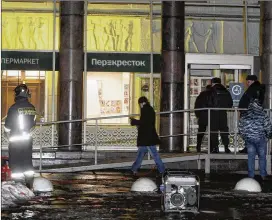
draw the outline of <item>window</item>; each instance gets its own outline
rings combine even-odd
[[[87,118],[96,117],[101,117],[121,115],[125,115],[129,114],[130,110],[130,83],[131,75],[130,73],[100,72],[89,72],[87,75]],[[128,124],[128,117],[123,117],[125,118],[105,119],[100,121],[100,123],[111,124]]]

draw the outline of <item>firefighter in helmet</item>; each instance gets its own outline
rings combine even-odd
[[[34,106],[29,102],[30,94],[28,87],[24,84],[20,84],[14,89],[15,95],[15,103],[9,108],[7,116],[5,121],[5,125],[4,129],[7,136],[9,140],[9,163],[11,171],[11,179],[17,182],[24,182],[29,188],[33,188],[32,187],[34,176],[34,171],[32,161],[32,142],[31,131],[36,123],[36,111]]]

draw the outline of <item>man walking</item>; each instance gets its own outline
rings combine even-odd
[[[230,153],[230,151],[228,147],[229,143],[228,133],[229,131],[227,120],[227,111],[225,110],[211,110],[211,121],[210,125],[211,129],[210,142],[210,149],[212,153],[217,153],[219,152],[218,145],[219,144],[218,137],[218,131],[220,131],[220,135],[222,140],[222,142],[225,148],[225,153]],[[214,78],[211,80],[212,86],[210,93],[209,91],[211,101],[210,106],[213,108],[232,108],[233,104],[233,101],[231,95],[227,89],[221,84],[221,79],[219,78]]]
[[[135,161],[133,164],[131,169],[134,175],[136,175],[138,170],[140,167],[143,159],[146,153],[149,151],[157,166],[158,170],[161,174],[165,171],[165,167],[157,151],[156,146],[159,142],[159,138],[155,128],[155,112],[151,105],[149,103],[146,97],[143,96],[138,99],[138,103],[141,109],[140,120],[137,120],[133,118],[130,118],[132,127],[133,126],[137,126],[138,130],[137,144],[138,148],[137,156]]]
[[[208,110],[196,110],[199,109],[212,107],[210,106],[209,105],[209,92],[211,89],[211,85],[207,85],[205,90],[200,93],[195,102],[195,108],[194,106],[195,112],[195,114],[198,120],[198,125],[197,144],[197,152],[201,152],[201,146],[203,138],[205,134],[206,128],[208,124]]]

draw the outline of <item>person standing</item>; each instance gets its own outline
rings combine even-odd
[[[156,145],[160,143],[158,135],[156,131],[155,124],[155,112],[153,108],[149,103],[147,98],[143,96],[138,99],[138,103],[140,107],[141,111],[140,116],[140,120],[134,119],[135,118],[130,118],[132,127],[133,126],[137,126],[138,130],[137,143],[138,150],[137,152],[137,156],[135,161],[133,164],[131,169],[134,175],[136,175],[138,170],[141,166],[142,161],[146,153],[149,151],[157,166],[158,170],[160,174],[164,173],[165,169],[165,167],[160,157],[158,151],[157,153]]]
[[[270,120],[268,116],[265,112],[262,106],[262,101],[263,91],[256,93],[252,98],[248,107],[248,110],[241,116],[238,127],[239,133],[245,142],[245,145],[247,149],[248,155],[248,175],[250,178],[254,178],[255,164],[255,158],[257,153],[259,159],[259,163],[260,173],[262,180],[266,180],[265,179],[267,175],[266,167],[267,159],[266,161],[267,147],[267,140],[272,137],[272,128]]]
[[[32,129],[36,123],[36,112],[35,108],[29,101],[30,94],[29,90],[25,84],[21,84],[16,87],[14,91],[15,93],[15,103],[9,108],[7,116],[4,127],[5,132],[8,137],[9,141],[9,163],[11,171],[11,179],[17,182],[25,182],[27,186],[31,189],[32,187],[34,176],[34,170],[32,162],[32,143],[33,141],[30,133]]]
[[[198,120],[198,125],[197,144],[197,152],[201,152],[201,146],[203,138],[205,134],[206,128],[208,124],[208,110],[196,110],[198,109],[205,108],[209,108],[209,99],[208,101],[209,96],[209,92],[211,89],[211,85],[207,85],[205,90],[200,93],[196,99],[194,108],[195,110],[195,114]]]
[[[250,100],[255,96],[258,91],[263,91],[259,94],[262,94],[262,96],[259,101],[261,105],[263,105],[265,93],[265,87],[257,80],[257,76],[255,75],[248,75],[246,79],[246,83],[247,81],[248,88],[244,93],[240,100],[239,104],[239,108],[242,108],[247,109],[249,106]],[[239,151],[241,153],[247,153],[247,148],[245,148]],[[240,111],[240,115],[242,118],[242,115],[246,112],[244,111]]]
[[[227,119],[227,111],[225,110],[211,110],[210,126],[211,130],[210,139],[210,149],[212,153],[217,153],[219,152],[218,145],[219,144],[218,137],[218,131],[220,131],[220,135],[225,149],[225,153],[229,153],[231,152],[228,147],[229,143],[228,133],[229,131]],[[232,108],[233,104],[233,101],[231,95],[227,89],[221,84],[221,79],[219,78],[213,78],[211,81],[212,85],[211,89],[209,93],[211,103],[208,105],[214,108]]]

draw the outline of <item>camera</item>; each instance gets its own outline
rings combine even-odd
[[[160,188],[162,192],[161,205],[162,211],[167,212],[198,212],[199,208],[200,192],[200,181],[199,177],[189,172],[179,171],[175,171],[167,170],[162,177],[162,184]]]

